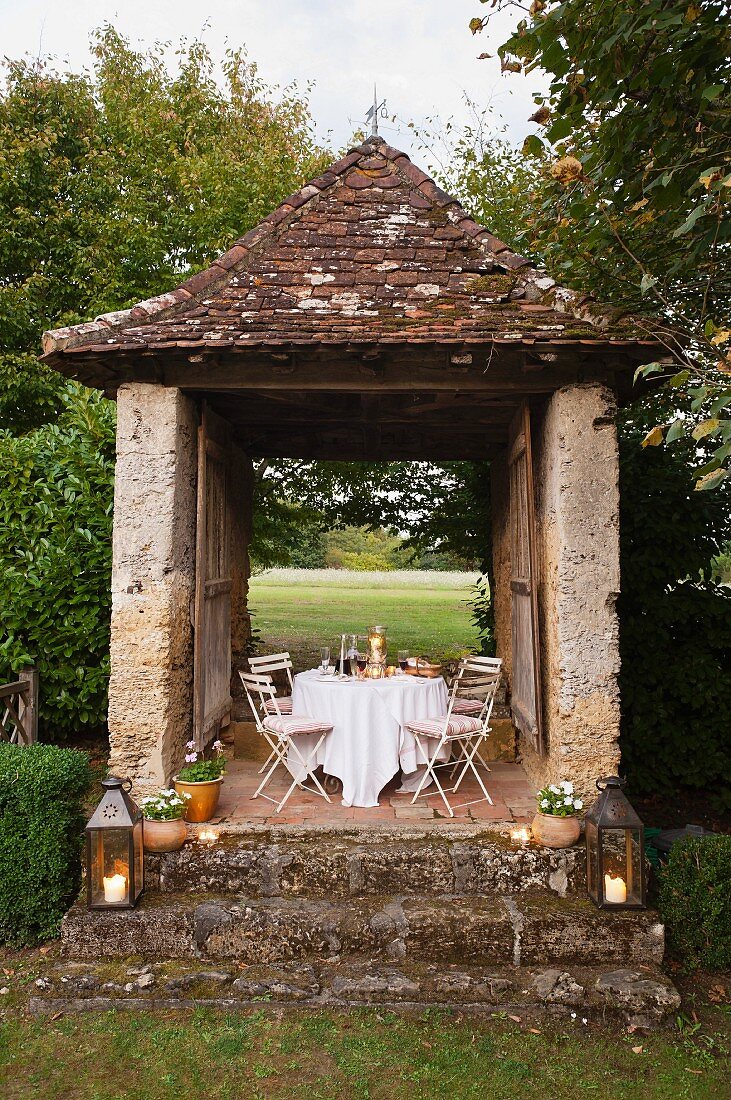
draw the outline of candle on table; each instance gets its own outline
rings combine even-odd
[[[125,876],[121,874],[113,874],[115,875],[103,877],[104,898],[106,903],[113,903],[125,901],[127,890],[127,880]]]
[[[627,896],[627,890],[625,882],[621,877],[615,877],[608,873],[604,876],[604,892],[606,901],[615,904],[625,904]]]

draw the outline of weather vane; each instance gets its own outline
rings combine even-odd
[[[379,105],[377,95],[376,86],[374,83],[374,93],[373,104],[368,110],[366,116],[366,123],[371,122],[371,136],[378,137],[378,116],[384,119],[388,117],[385,98]]]

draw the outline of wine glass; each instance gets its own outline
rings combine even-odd
[[[367,666],[367,654],[358,651],[357,656],[357,667],[359,672],[361,676],[365,673]]]
[[[321,671],[322,675],[326,675],[330,662],[330,647],[322,647],[320,651],[321,659]]]
[[[398,650],[398,663],[402,674],[405,674],[408,664],[409,654],[409,650]]]

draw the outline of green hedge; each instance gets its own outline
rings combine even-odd
[[[91,782],[87,756],[80,751],[38,744],[28,748],[0,743],[0,942],[17,946],[35,943],[57,934],[60,920],[79,890],[81,875],[81,844],[83,824],[83,800]]]
[[[668,950],[671,955],[689,969],[699,967],[722,970],[731,967],[731,835],[716,835],[699,838],[689,838],[676,843],[671,850],[667,866],[661,871],[659,909],[666,926]]]
[[[71,385],[62,394],[63,409],[57,421],[18,438],[0,430],[0,682],[24,664],[32,664],[40,670],[39,722],[42,740],[60,741],[76,733],[101,728],[106,721],[111,593],[111,548],[115,429],[115,406],[98,395]]]

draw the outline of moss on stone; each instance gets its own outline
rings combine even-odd
[[[467,293],[475,295],[479,294],[504,296],[509,294],[515,287],[517,280],[507,275],[495,273],[476,277],[468,281],[464,286]]]

